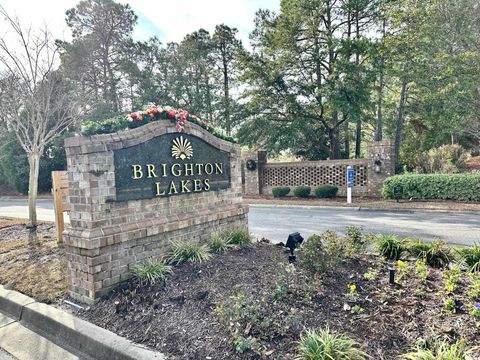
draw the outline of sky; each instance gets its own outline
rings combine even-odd
[[[244,44],[248,46],[248,35],[253,29],[253,22],[255,13],[259,8],[268,9],[278,12],[281,0],[135,0],[125,1],[116,1],[122,3],[128,3],[138,16],[138,21],[133,34],[135,40],[145,40],[152,36],[157,36],[163,43],[181,41],[185,35],[201,28],[213,33],[215,25],[223,23],[231,27],[237,27],[239,37]],[[75,6],[80,0],[33,0],[29,1],[21,0],[0,0],[0,4],[5,8],[10,15],[17,15],[23,25],[35,27],[46,24],[56,39],[70,40],[70,32],[65,23],[65,11]]]

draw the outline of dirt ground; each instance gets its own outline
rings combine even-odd
[[[458,308],[455,314],[445,314],[443,302],[443,284],[441,271],[432,269],[426,283],[422,283],[411,274],[404,285],[388,286],[388,264],[371,255],[347,260],[321,276],[314,276],[297,263],[293,271],[287,264],[287,255],[282,246],[260,243],[249,248],[217,255],[207,262],[199,265],[186,264],[175,267],[175,273],[163,284],[146,287],[133,280],[117,289],[81,315],[87,320],[127,338],[163,352],[173,359],[267,359],[290,360],[294,358],[299,335],[306,329],[326,328],[353,337],[363,345],[365,350],[376,360],[390,360],[410,350],[420,341],[430,342],[436,334],[439,338],[451,340],[466,339],[469,345],[480,345],[479,326],[468,313],[466,292],[468,279],[463,278],[456,297]],[[243,344],[239,339],[248,340],[254,349],[239,353],[234,347]],[[347,296],[349,286],[355,284],[358,297],[355,302]],[[363,275],[368,272],[376,272],[376,279],[366,280]],[[358,313],[352,313],[350,309],[357,304],[361,309]]]
[[[23,293],[36,299],[48,303],[53,302],[65,296],[67,288],[66,277],[66,262],[63,248],[59,247],[55,238],[55,225],[51,223],[40,223],[35,231],[26,228],[24,220],[0,218],[0,284]]]

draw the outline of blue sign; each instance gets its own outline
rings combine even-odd
[[[355,173],[353,167],[347,167],[347,187],[349,187],[350,188],[354,186],[355,177]]]

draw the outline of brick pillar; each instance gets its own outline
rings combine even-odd
[[[267,161],[267,155],[266,151],[258,151],[254,152],[250,151],[242,152],[242,163],[245,182],[244,185],[244,195],[258,195],[262,193],[263,168]],[[252,170],[247,169],[247,162],[252,159],[256,164],[256,168]]]
[[[381,196],[382,194],[383,182],[386,178],[395,174],[394,145],[391,140],[384,140],[370,143],[367,144],[366,149],[366,156],[369,161],[368,164],[368,196]]]

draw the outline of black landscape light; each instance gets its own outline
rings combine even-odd
[[[394,285],[395,283],[395,270],[396,269],[388,267],[390,268],[388,268],[389,272],[389,283],[390,285]]]
[[[294,250],[300,246],[304,239],[298,232],[294,232],[294,233],[289,234],[286,245],[285,246],[290,249],[290,254],[288,258],[289,263],[294,263],[296,260],[296,255],[294,255]]]

